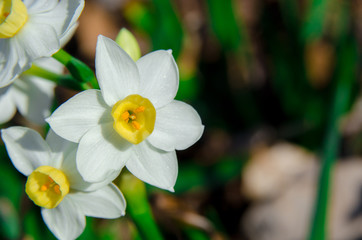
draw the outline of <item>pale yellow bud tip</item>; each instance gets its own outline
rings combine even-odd
[[[129,56],[135,61],[136,61],[141,57],[141,53],[139,45],[136,39],[132,33],[126,29],[124,28],[122,28],[119,33],[115,40],[118,45],[125,51],[126,51]]]

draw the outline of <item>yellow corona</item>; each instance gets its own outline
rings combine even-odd
[[[63,199],[69,192],[69,182],[65,174],[61,170],[54,168],[50,166],[41,166],[33,171],[28,177],[26,184],[26,192],[30,199],[37,205],[41,207],[48,208],[55,208]]]
[[[118,134],[128,141],[134,144],[138,144],[148,137],[153,131],[155,123],[156,117],[156,111],[152,103],[148,99],[136,94],[127,96],[125,99],[119,101],[113,106],[112,110],[112,114],[114,121],[113,127]]]
[[[26,7],[22,1],[20,0],[1,0],[0,3],[0,38],[10,38],[16,35],[19,31],[24,25],[28,19],[28,16]]]

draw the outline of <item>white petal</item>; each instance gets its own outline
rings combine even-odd
[[[18,47],[16,39],[12,38],[10,39],[0,39],[0,88],[7,86],[12,83],[17,76],[23,71],[23,65],[19,65],[19,56],[18,52],[23,50],[22,49],[18,49]]]
[[[75,149],[77,148],[78,144],[77,144],[73,142],[65,140],[67,139],[62,138],[58,135],[51,129],[50,129],[46,137],[46,141],[48,145],[53,153],[64,153],[65,155],[71,152]]]
[[[58,0],[24,0],[24,4],[26,5],[28,14],[31,15],[39,14],[40,13],[49,11],[55,8],[58,3]]]
[[[74,23],[76,24],[71,25],[67,31],[63,34],[60,40],[60,43],[61,47],[64,47],[71,39],[75,33],[77,29],[79,24],[78,23]]]
[[[93,90],[87,90],[80,93],[73,97],[56,109],[56,111],[48,118],[46,120],[57,134],[70,141],[79,142],[80,138],[90,129],[104,122],[114,121],[111,115],[111,110],[106,104],[103,99],[100,91],[92,89]]]
[[[40,125],[44,124],[45,122],[44,118],[50,116],[50,110],[52,102],[54,96],[54,92],[55,84],[49,81],[38,78],[32,76],[22,75],[14,81],[12,91],[13,98],[20,113],[32,122],[36,123]]]
[[[160,188],[169,190],[170,191],[174,191],[173,188],[176,181],[178,172],[178,168],[177,159],[175,151],[166,152],[155,148],[146,141],[144,141],[139,144],[133,146],[133,152],[130,158],[126,164],[127,169],[135,176],[143,181]]]
[[[18,42],[19,46],[21,46],[24,50],[29,62],[31,62],[41,57],[49,57],[60,49],[60,44],[58,36],[53,27],[52,27],[45,22],[41,23],[43,24],[33,22],[30,18],[24,27],[19,31],[15,37]]]
[[[23,127],[9,127],[11,128],[1,130],[3,140],[6,146],[7,151],[13,164],[18,171],[27,176],[31,174],[34,170],[40,166],[45,165],[49,165],[50,159],[50,150],[48,146],[41,136],[35,131],[31,129]]]
[[[161,107],[172,101],[176,95],[178,89],[179,83],[179,75],[178,68],[172,55],[166,51],[160,50],[148,54],[139,59],[136,63],[139,70],[141,80],[140,85],[140,92],[142,96],[148,98],[153,104],[155,108]]]
[[[105,100],[110,106],[114,105],[117,101],[121,100],[131,94],[137,93],[139,85],[139,73],[135,63],[125,51],[112,40],[101,35],[98,38],[96,50],[96,73],[103,96]]]
[[[67,157],[67,156],[76,151],[78,144],[66,140],[66,139],[62,138],[58,135],[51,129],[50,129],[46,137],[46,141],[48,145],[51,150],[52,156],[52,166],[59,169],[64,165],[64,162]],[[75,157],[75,156],[74,156],[73,160],[75,163]]]
[[[118,174],[125,164],[129,157],[130,144],[115,132],[113,128],[113,123],[107,123],[93,128],[82,137],[80,141],[77,153],[77,168],[85,181],[94,182],[102,181],[107,178],[108,175],[114,175],[116,171]]]
[[[157,110],[155,127],[153,132],[147,139],[152,145],[163,150],[168,151],[175,150],[173,149],[181,150],[185,149],[189,147],[199,140],[202,135],[204,127],[198,114],[191,106],[185,103],[178,101],[174,100],[169,104]]]
[[[1,111],[0,118],[0,124],[4,123],[10,120],[15,115],[16,111],[16,106],[12,97],[11,92],[10,86],[2,88],[0,88],[0,107]]]
[[[59,39],[64,42],[63,38],[69,38],[68,34],[69,35],[73,27],[80,15],[84,7],[84,0],[62,0],[55,6],[42,11],[32,15],[31,18],[33,22],[40,23],[46,23],[52,26],[55,30]]]
[[[41,208],[41,213],[44,221],[52,233],[59,239],[76,239],[83,231],[85,227],[85,217],[78,205],[71,200],[67,195],[60,204],[55,208],[51,209]]]
[[[61,44],[66,44],[74,34],[77,27],[78,26],[77,21],[80,15],[83,10],[85,4],[84,0],[68,0],[68,6],[67,10],[69,11],[68,17],[65,22],[64,26],[62,29],[61,39],[60,40]],[[71,18],[68,18],[70,14]]]
[[[71,152],[68,151],[64,156],[64,160],[62,165],[60,168],[66,175],[70,184],[70,188],[75,190],[86,191],[93,191],[105,186],[112,182],[119,174],[119,173],[120,172],[116,171],[112,174],[106,176],[106,177],[103,181],[95,183],[91,183],[84,181],[77,168],[76,163],[76,159],[77,147],[73,148]],[[75,144],[76,146],[79,144]]]
[[[95,191],[91,192],[76,192],[72,194],[69,194],[69,196],[73,201],[77,203],[83,213],[87,216],[110,219],[119,217],[125,215],[126,202],[122,194],[119,190],[115,185],[111,183]]]

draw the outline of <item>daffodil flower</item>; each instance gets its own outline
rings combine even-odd
[[[2,0],[0,3],[0,88],[11,84],[14,80],[22,72],[30,68],[33,61],[42,57],[49,57],[60,49],[61,44],[68,40],[77,25],[77,20],[84,6],[84,0],[23,0]]]
[[[123,196],[116,186],[110,182],[117,176],[109,176],[103,182],[95,183],[88,183],[84,181],[77,170],[75,160],[77,144],[65,140],[50,131],[45,141],[38,133],[33,130],[23,127],[13,127],[1,130],[3,140],[12,162],[19,172],[27,176],[27,180],[25,190],[30,199],[37,205],[41,207],[41,212],[43,219],[48,227],[57,238],[62,239],[75,239],[82,233],[85,227],[85,216],[105,218],[117,218],[124,214],[126,204]]]
[[[79,143],[77,154],[77,168],[86,181],[95,182],[102,180],[105,176],[121,170],[124,166],[138,178],[155,186],[172,191],[177,177],[178,168],[175,150],[183,150],[195,143],[202,135],[204,127],[198,114],[189,104],[174,100],[179,84],[178,68],[170,51],[156,51],[146,55],[134,62],[126,52],[113,41],[103,36],[99,36],[96,51],[96,74],[101,90],[88,90],[80,93],[63,104],[46,120],[57,134],[68,140]]]
[[[41,125],[45,123],[44,119],[50,115],[50,110],[54,94],[55,83],[36,76],[30,75],[22,74],[10,85],[0,89],[0,108],[2,112],[0,116],[0,124],[9,121],[15,114],[17,109],[24,117],[34,123]],[[63,69],[63,65],[51,58],[46,58],[35,61],[36,65],[52,71],[56,73],[61,73]]]

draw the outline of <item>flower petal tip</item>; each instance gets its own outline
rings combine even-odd
[[[102,39],[106,36],[104,36],[100,34],[99,36],[98,34],[98,40]]]
[[[170,53],[168,54],[172,55],[172,49],[170,49],[166,51],[168,52],[166,53]]]
[[[171,192],[175,192],[174,187],[169,187],[171,188],[166,189]]]

